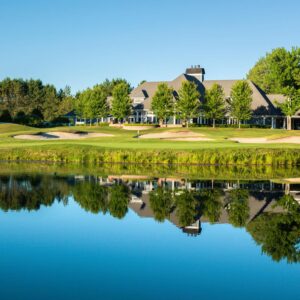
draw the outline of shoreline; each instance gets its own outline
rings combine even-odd
[[[244,149],[246,148],[224,149],[217,149],[180,150],[164,149],[157,150],[141,149],[112,149],[95,147],[91,147],[84,145],[44,145],[40,146],[34,146],[23,148],[0,148],[0,161],[17,162],[29,162],[33,161],[40,162],[80,163],[96,164],[107,163],[130,164],[170,165],[203,166],[300,166],[300,150],[296,149],[258,148]]]

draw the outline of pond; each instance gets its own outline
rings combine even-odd
[[[271,179],[232,179],[228,180],[173,177],[152,177],[130,174],[96,175],[92,172],[77,173],[17,172],[4,171],[0,171],[0,273],[1,299],[229,299],[300,299],[300,255],[300,180],[283,181]]]

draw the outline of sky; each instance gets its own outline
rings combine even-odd
[[[254,0],[250,1],[232,0],[108,0],[104,1],[100,0],[0,0],[0,80],[7,77],[30,79],[42,79],[44,83],[54,84],[59,89],[67,85],[71,86],[73,93],[109,79],[119,77],[125,78],[135,86],[142,80],[152,81],[171,80],[184,72],[187,67],[200,64],[206,71],[206,79],[242,79],[259,58],[276,47],[285,47],[289,49],[294,46],[300,46],[300,0]]]

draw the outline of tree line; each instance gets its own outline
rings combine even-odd
[[[60,116],[69,112],[73,107],[73,98],[71,94],[71,90],[69,86],[67,86],[63,89],[57,90],[53,85],[45,84],[40,80],[33,80],[13,79],[7,78],[0,82],[0,122],[13,122],[31,125],[39,125],[43,122],[49,122],[57,120]]]
[[[124,79],[118,79],[107,80],[72,96],[70,86],[57,90],[53,85],[45,84],[40,80],[28,80],[7,78],[0,82],[0,122],[13,122],[31,125],[39,125],[46,122],[51,123],[59,122],[63,116],[73,111],[79,118],[93,120],[98,120],[111,116],[117,122],[125,122],[132,113],[132,101],[129,95],[133,87]],[[160,124],[166,123],[171,116],[181,119],[184,125],[188,126],[189,120],[200,116],[200,114],[211,121],[213,128],[217,121],[229,116],[236,120],[240,127],[242,122],[251,119],[252,90],[246,80],[236,81],[232,88],[230,97],[226,100],[223,88],[216,83],[209,89],[205,91],[205,95],[201,95],[195,83],[187,81],[183,83],[178,93],[165,83],[159,84],[153,98],[151,109],[157,117]],[[291,130],[291,118],[300,108],[300,48],[294,48],[290,50],[282,48],[277,48],[260,59],[248,73],[247,78],[266,93],[286,95],[286,100],[282,102],[276,102],[278,107],[287,118],[287,128]]]
[[[236,82],[232,88],[230,99],[226,99],[223,87],[215,83],[210,89],[206,90],[205,95],[200,95],[197,85],[193,82],[188,81],[184,81],[178,92],[178,96],[174,96],[174,90],[165,83],[159,84],[154,96],[151,107],[154,113],[162,126],[164,119],[167,124],[167,119],[174,116],[182,120],[184,125],[188,126],[190,119],[198,117],[203,114],[205,118],[212,120],[213,127],[215,127],[216,121],[224,119],[228,112],[237,121],[240,128],[242,121],[250,120],[252,113],[251,109],[252,97],[252,91],[247,81],[242,80]],[[200,100],[201,98],[205,100],[202,103]]]
[[[189,226],[202,217],[213,223],[218,222],[225,208],[229,223],[236,227],[244,227],[252,236],[264,253],[271,256],[273,260],[278,261],[285,259],[291,263],[300,261],[299,241],[300,233],[300,206],[291,195],[284,195],[276,201],[275,206],[281,207],[282,212],[262,212],[249,221],[250,215],[249,199],[250,195],[249,190],[239,188],[232,190],[225,194],[223,190],[217,188],[211,189],[202,189],[198,191],[190,190],[172,190],[160,185],[154,190],[149,193],[149,204],[155,220],[163,222],[175,215],[180,227]],[[97,178],[92,176],[87,180],[75,182],[69,177],[38,175],[29,176],[9,175],[0,177],[0,209],[4,211],[18,211],[23,210],[34,211],[38,210],[43,206],[52,206],[56,201],[67,205],[71,196],[79,204],[82,209],[95,214],[109,214],[114,217],[120,219],[124,218],[128,212],[128,207],[130,200],[130,188],[126,184],[120,183],[109,186],[103,186],[99,185]]]
[[[251,113],[252,91],[247,81],[242,81],[237,82],[232,88],[231,99],[226,101],[223,89],[220,85],[214,84],[210,89],[206,91],[205,96],[200,94],[197,86],[194,82],[184,81],[177,96],[174,90],[165,83],[159,84],[152,100],[151,108],[157,118],[160,125],[166,124],[170,117],[175,116],[183,121],[184,125],[188,126],[190,118],[198,117],[203,112],[205,117],[213,120],[213,126],[215,126],[216,120],[224,119],[227,111],[237,120],[240,127],[241,122],[251,118]],[[114,80],[105,82],[88,89],[77,95],[75,102],[75,109],[78,117],[86,119],[100,119],[112,116],[114,120],[121,123],[127,121],[132,112],[132,100],[129,95],[132,89],[129,83],[123,79],[116,79]],[[204,97],[204,103],[200,101],[201,97]]]
[[[252,69],[248,72],[247,78],[255,83],[260,88],[268,94],[282,94],[286,96],[286,100],[283,102],[276,101],[279,108],[287,118],[287,129],[291,130],[291,117],[297,113],[300,108],[300,48],[293,47],[290,51],[284,48],[277,48],[268,53],[263,57],[259,59]]]

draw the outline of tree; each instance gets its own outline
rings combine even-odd
[[[103,82],[98,85],[94,86],[101,86],[104,90],[107,96],[108,97],[113,95],[113,91],[116,86],[121,83],[123,83],[126,85],[127,89],[127,93],[129,94],[132,90],[132,88],[130,84],[127,80],[120,78],[114,78],[116,79],[109,80],[107,79]]]
[[[95,112],[91,104],[92,104],[92,91],[91,89],[87,89],[80,93],[76,102],[76,111],[77,115],[86,119],[89,119],[87,118],[91,119],[95,117]],[[91,124],[91,120],[90,119],[90,124]]]
[[[44,88],[44,102],[41,110],[44,120],[48,121],[52,121],[53,120],[57,117],[59,116],[59,105],[60,101],[57,94],[56,88],[52,85],[46,85]]]
[[[236,118],[238,122],[239,128],[241,127],[241,121],[245,121],[250,119],[252,114],[251,108],[252,98],[252,93],[253,93],[247,81],[243,80],[239,81],[237,81],[232,87],[231,94],[231,98],[229,102],[229,106],[230,112],[232,117]]]
[[[111,113],[115,119],[122,122],[126,118],[130,115],[132,106],[132,101],[129,96],[129,92],[128,87],[124,82],[121,82],[114,87],[112,95],[111,108]]]
[[[77,116],[81,119],[85,117],[85,103],[84,96],[81,95],[85,92],[82,92],[77,94],[74,103],[75,111]]]
[[[249,72],[246,78],[252,81],[267,93],[283,93],[284,89],[288,87],[298,89],[300,89],[300,48],[292,48],[290,52],[284,48],[275,48],[271,53],[267,53],[265,57],[261,58]]]
[[[167,118],[174,114],[173,90],[165,83],[162,83],[158,85],[157,90],[154,95],[152,101],[151,108],[154,113],[157,117],[161,127],[164,119],[167,127]]]
[[[297,112],[300,108],[300,90],[298,90],[298,91],[293,88],[287,88],[284,93],[286,97],[286,100],[282,103],[278,103],[276,100],[276,103],[282,112],[286,117],[287,121],[287,130],[291,130],[292,128],[292,121],[291,117],[297,113]]]
[[[226,109],[225,108],[225,94],[223,89],[220,85],[215,83],[210,89],[206,90],[205,97],[204,112],[206,117],[213,120],[213,128],[215,128],[215,121],[218,120],[223,119],[225,116]]]
[[[110,188],[109,203],[108,208],[109,206],[109,211],[112,216],[120,219],[124,218],[128,210],[129,196],[129,190],[127,186],[123,185],[115,185]]]
[[[300,262],[300,251],[299,247],[300,231],[300,206],[291,195],[285,195],[277,202],[276,206],[280,206],[285,209],[283,213],[271,213],[267,212],[260,215],[249,223],[246,230],[250,233],[257,244],[262,246],[262,251],[271,256],[273,260],[278,261],[285,259],[290,263]]]
[[[150,193],[150,206],[153,212],[155,220],[159,221],[160,222],[164,221],[165,219],[169,217],[173,207],[173,201],[172,192],[164,188],[160,187],[158,187],[158,188]]]
[[[0,110],[7,110],[11,116],[15,121],[20,121],[25,124],[32,125],[36,125],[42,121],[52,121],[59,116],[59,106],[62,99],[61,94],[57,92],[56,88],[52,85],[44,85],[41,80],[33,80],[13,79],[7,78],[0,82]],[[20,118],[21,114],[24,117]]]
[[[200,93],[198,92],[197,85],[193,82],[188,81],[184,81],[179,91],[178,92],[179,95],[178,100],[176,103],[176,112],[178,116],[182,119],[183,119],[185,125],[188,127],[189,122],[187,121],[190,119],[197,116],[199,114],[200,102]]]
[[[81,207],[87,211],[96,214],[100,212],[104,214],[108,211],[108,187],[98,185],[97,182],[84,181],[76,183],[72,189],[72,193],[75,201],[78,202]]]
[[[95,86],[93,89],[93,101],[94,105],[93,106],[96,112],[96,118],[103,118],[107,117],[109,110],[109,106],[107,100],[107,95],[103,87],[101,86]]]
[[[213,223],[218,222],[221,214],[222,207],[222,203],[221,198],[222,194],[221,190],[215,189],[204,189],[200,191],[201,207],[202,212],[204,216],[208,218],[209,222]]]
[[[229,221],[233,226],[238,227],[242,227],[246,225],[246,222],[249,217],[250,211],[250,209],[248,203],[249,192],[247,190],[239,189],[235,189],[237,190],[232,190],[229,195],[229,201],[227,205],[226,204],[226,208],[228,212]]]
[[[82,110],[82,114],[85,118],[89,118],[90,120],[90,126],[92,123],[92,119],[106,117],[108,113],[109,109],[107,102],[107,97],[103,87],[101,86],[95,86],[94,88],[83,91],[79,96],[79,100],[77,104],[79,109]]]
[[[176,209],[176,216],[178,217],[179,225],[183,227],[188,226],[192,224],[196,221],[198,214],[197,201],[193,192],[186,189],[179,194],[178,193],[175,197]]]

